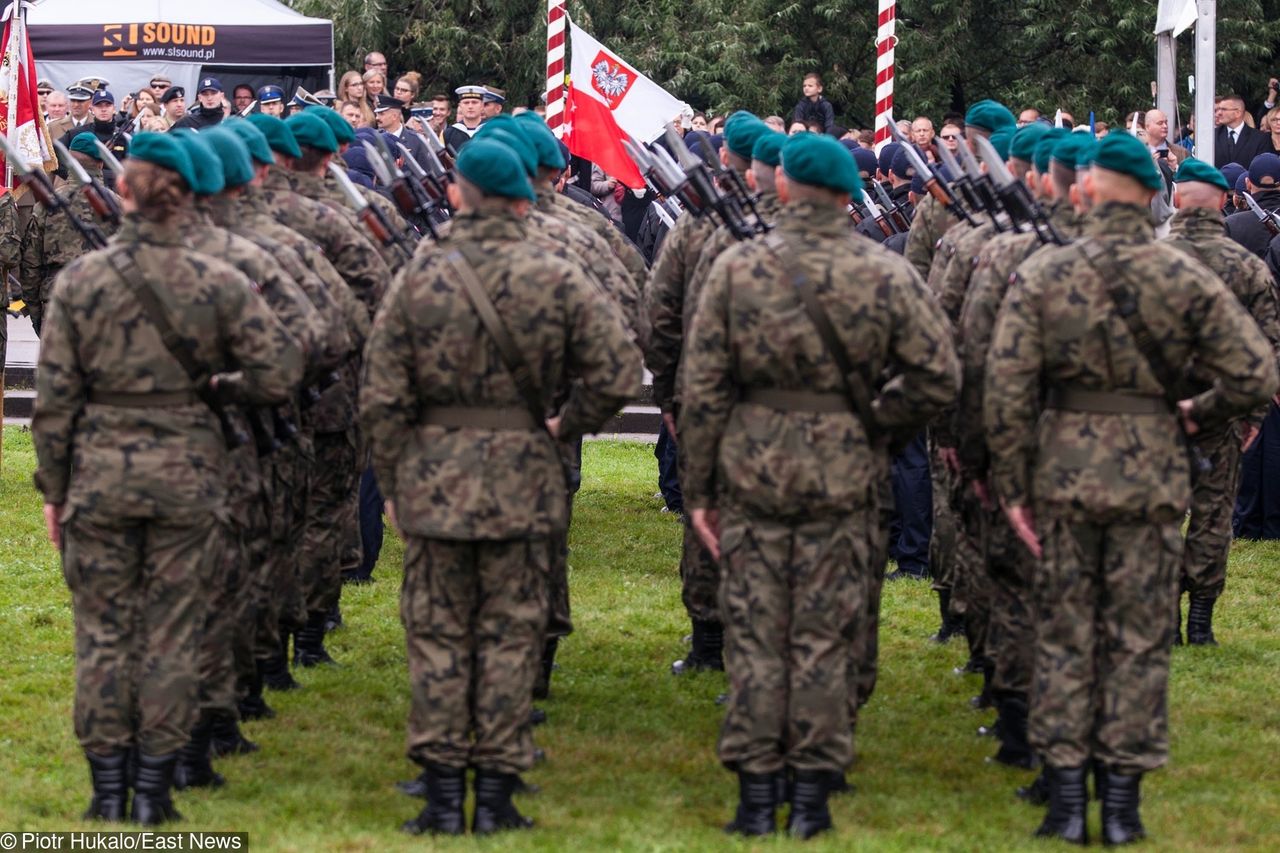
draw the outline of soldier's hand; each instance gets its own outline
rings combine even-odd
[[[1004,510],[1011,526],[1020,539],[1038,560],[1043,556],[1043,548],[1036,532],[1033,514],[1027,506],[1005,506]]]
[[[62,551],[62,526],[60,520],[62,506],[48,503],[44,503],[44,515],[49,541],[58,551]]]
[[[676,420],[673,413],[662,413],[662,419],[670,439],[675,444],[677,440]]]
[[[393,528],[399,532],[400,528],[399,527],[394,504],[392,500],[386,499],[384,502],[384,511]]]
[[[1244,431],[1241,442],[1241,452],[1247,452],[1250,448],[1260,433],[1259,426],[1252,424],[1245,424]]]
[[[1193,436],[1197,434],[1200,429],[1198,424],[1194,418],[1194,401],[1190,399],[1186,399],[1178,402],[1179,415],[1186,435]]]
[[[690,511],[690,521],[694,531],[712,556],[717,562],[720,558],[719,533],[719,519],[718,510],[714,509],[697,508]]]
[[[559,439],[559,435],[562,418],[559,416],[546,419],[545,424],[547,430],[553,439]]]
[[[942,447],[939,450],[939,456],[947,467],[955,474],[961,474],[961,467],[958,455],[958,451],[956,448]]]
[[[980,479],[976,479],[971,481],[972,488],[981,505],[985,510],[990,511],[994,510],[995,505],[991,498],[990,491],[985,481]]]

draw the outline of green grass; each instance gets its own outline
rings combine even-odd
[[[571,577],[576,633],[564,644],[546,725],[536,733],[550,760],[528,775],[543,791],[519,803],[540,825],[534,832],[481,840],[408,839],[397,828],[420,807],[391,786],[417,772],[402,756],[408,697],[404,647],[397,607],[401,546],[390,537],[372,586],[344,589],[345,626],[329,644],[342,667],[301,672],[306,690],[268,696],[280,717],[245,727],[264,751],[218,762],[229,783],[223,790],[178,795],[187,828],[247,831],[256,850],[378,850],[457,849],[618,850],[767,849],[792,843],[731,841],[719,831],[735,806],[736,780],[716,763],[714,748],[722,713],[712,700],[724,687],[721,676],[675,679],[667,673],[687,631],[677,577],[679,523],[659,510],[651,446],[603,442],[588,444],[575,516]],[[1047,849],[1028,839],[1041,813],[1015,800],[1010,791],[1029,776],[983,763],[993,746],[973,733],[990,716],[966,708],[976,680],[950,674],[964,656],[960,642],[939,649],[923,640],[936,626],[936,601],[924,583],[890,584],[883,604],[881,685],[858,726],[857,794],[834,802],[837,833],[809,844],[807,850],[932,850]],[[1217,631],[1221,649],[1176,649],[1171,694],[1172,761],[1148,780],[1144,813],[1154,849],[1276,850],[1280,834],[1280,543],[1237,546]],[[0,831],[86,828],[77,818],[89,799],[87,771],[71,729],[73,614],[54,553],[45,541],[38,496],[30,485],[34,458],[28,433],[5,429],[0,525]]]

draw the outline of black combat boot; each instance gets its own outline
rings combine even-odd
[[[90,767],[93,790],[93,796],[87,811],[83,815],[83,820],[102,820],[112,822],[124,821],[128,794],[127,767],[128,752],[122,750],[105,755],[100,755],[86,751],[85,755]]]
[[[406,822],[402,827],[403,831],[412,834],[431,834],[460,835],[465,832],[464,804],[466,793],[466,769],[429,763],[420,778],[424,781],[428,802],[417,817]]]
[[[1099,798],[1102,802],[1102,826],[1103,844],[1110,846],[1132,843],[1145,838],[1146,834],[1139,813],[1141,773],[1129,775],[1119,773],[1113,768],[1099,764],[1096,768],[1096,782]]]
[[[426,799],[428,795],[428,771],[424,769],[418,776],[411,780],[396,782],[395,787],[402,793],[408,796]]]
[[[753,774],[739,771],[739,802],[734,820],[725,826],[725,832],[747,836],[764,836],[776,833],[776,811],[780,800],[785,799],[786,782],[784,774]]]
[[[1025,769],[1034,769],[1037,764],[1037,759],[1029,744],[1027,731],[1029,710],[1026,695],[1019,693],[1006,693],[1001,696],[998,703],[1000,717],[997,726],[1000,739],[1000,746],[994,758],[995,761],[1009,766]]]
[[[1030,785],[1018,787],[1015,791],[1016,797],[1033,806],[1046,806],[1049,801],[1049,789],[1046,774],[1046,769],[1043,765],[1041,771]]]
[[[472,823],[472,832],[476,834],[488,834],[507,829],[527,829],[533,827],[533,821],[519,813],[511,799],[518,780],[516,775],[481,769],[476,769],[474,784],[476,800]]]
[[[171,797],[175,768],[179,758],[178,752],[161,755],[148,755],[137,751],[136,758],[136,776],[133,783],[134,793],[130,818],[133,822],[150,826],[181,820],[182,816],[173,805]]]
[[[963,617],[952,614],[950,610],[951,590],[938,590],[940,616],[941,618],[940,626],[936,634],[930,637],[930,641],[939,644],[945,644],[955,636],[962,635],[964,630],[964,622]]]
[[[254,674],[250,680],[248,694],[238,702],[239,718],[244,721],[270,719],[275,718],[275,712],[267,703],[263,695],[264,682],[263,673],[264,662],[260,660],[256,662]]]
[[[822,832],[832,829],[832,822],[828,806],[829,784],[829,773],[822,771],[798,771],[794,773],[791,801],[792,805],[787,824],[787,831],[793,837],[806,840]]]
[[[714,621],[692,620],[693,629],[690,653],[682,660],[675,661],[671,667],[672,674],[676,675],[705,670],[724,671],[723,652],[724,632],[722,623]]]
[[[1077,845],[1088,845],[1086,810],[1088,800],[1086,780],[1086,767],[1058,768],[1046,766],[1044,772],[1049,791],[1049,807],[1045,819],[1034,835],[1038,837],[1054,837]]]
[[[295,650],[293,662],[295,666],[310,667],[319,665],[336,663],[324,647],[326,613],[323,610],[308,614],[307,623],[295,634],[294,644]]]
[[[1188,645],[1207,645],[1214,646],[1218,645],[1214,636],[1212,628],[1212,617],[1216,598],[1192,593],[1189,597],[1189,604],[1186,629],[1186,641]]]
[[[289,669],[288,640],[288,634],[282,632],[282,639],[279,652],[268,658],[257,660],[258,669],[265,687],[275,691],[287,691],[301,688],[302,685],[293,678]]]
[[[980,658],[980,665],[983,678],[982,688],[980,694],[970,698],[969,703],[974,710],[982,710],[989,709],[995,706],[995,701],[992,694],[991,688],[994,671],[994,662],[988,658]]]
[[[211,747],[214,755],[219,757],[228,755],[247,754],[259,751],[259,745],[246,738],[239,728],[238,721],[235,715],[226,711],[215,712],[212,723],[211,736]]]
[[[555,666],[554,662],[558,647],[559,637],[553,637],[546,640],[544,646],[539,675],[534,687],[533,698],[539,700],[548,698],[551,677]]]
[[[211,744],[213,724],[212,712],[202,711],[198,722],[192,732],[189,741],[178,753],[179,759],[172,773],[173,787],[179,790],[197,787],[221,787],[225,782],[224,778],[213,769],[211,762]]]

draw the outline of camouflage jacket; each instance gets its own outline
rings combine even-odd
[[[139,270],[151,283],[177,332],[191,348],[196,361],[219,378],[218,395],[249,403],[273,404],[286,400],[303,373],[303,353],[245,277],[228,264],[186,248],[189,232],[175,225],[156,225],[128,216],[108,249],[91,253],[70,264],[54,283],[42,338],[32,430],[39,463],[34,480],[48,502],[94,517],[187,519],[220,510],[226,498],[226,451],[216,416],[203,404],[140,408],[89,403],[90,392],[147,393],[183,391],[194,387],[184,368],[168,352],[157,331],[113,269],[125,249],[133,250]]]
[[[399,524],[406,534],[451,540],[490,540],[546,536],[564,531],[568,523],[567,488],[557,446],[543,430],[450,428],[422,423],[425,410],[433,406],[526,407],[523,398],[443,254],[458,248],[470,263],[531,369],[547,412],[560,388],[572,389],[560,412],[562,442],[594,430],[640,391],[641,357],[608,299],[572,265],[531,244],[526,224],[513,215],[489,216],[466,214],[454,217],[447,237],[427,251],[418,253],[397,278],[377,316],[368,346],[360,402],[361,425],[372,447],[375,470],[383,493],[395,503]]]
[[[676,379],[684,338],[685,326],[683,315],[685,302],[684,295],[688,279],[692,274],[703,245],[715,230],[714,221],[708,216],[697,217],[687,213],[681,216],[663,241],[658,257],[649,274],[644,293],[644,310],[648,317],[650,338],[645,353],[646,365],[653,375],[653,392],[656,404],[665,412],[672,413],[676,400]]]
[[[841,374],[796,294],[791,276],[802,269],[854,364],[879,377],[891,363],[896,374],[879,388],[872,405],[877,428],[886,431],[918,426],[951,402],[957,390],[958,366],[947,324],[908,262],[853,232],[845,211],[793,203],[779,214],[775,232],[788,249],[781,258],[763,239],[740,243],[723,252],[709,271],[686,351],[680,441],[688,448],[686,476],[682,478],[686,507],[706,507],[722,503],[774,518],[799,519],[846,514],[875,500],[886,449],[870,442],[861,422],[852,411],[836,413],[782,411],[739,401],[751,389],[800,390],[845,395]]]
[[[1021,263],[1044,246],[1035,235],[1006,233],[996,236],[987,244],[978,257],[960,314],[958,330],[958,349],[962,360],[963,376],[953,429],[961,462],[971,480],[985,477],[989,462],[983,419],[983,394],[987,356],[999,311],[1015,271]],[[1068,202],[1058,200],[1048,207],[1051,222],[1065,238],[1073,239],[1080,234],[1080,220]]]
[[[909,261],[923,279],[928,279],[939,242],[959,221],[931,196],[925,196],[916,206],[904,254],[905,258]]]
[[[941,307],[954,328],[958,332],[961,310],[980,256],[986,245],[998,234],[989,220],[974,227],[967,227],[963,233],[958,235],[953,244],[954,252],[937,283],[936,293]],[[951,239],[950,233],[946,239]]]
[[[43,204],[38,203],[34,206],[22,241],[18,275],[26,302],[33,305],[46,301],[53,279],[61,269],[72,261],[90,251],[90,247],[64,214],[49,211]],[[84,186],[72,175],[67,183],[56,191],[58,195],[69,202],[72,212],[83,222],[97,225],[108,237],[114,233],[116,226],[98,219],[82,190]]]
[[[403,257],[393,245],[384,245],[373,238],[365,224],[361,222],[352,205],[330,174],[320,176],[291,171],[287,173],[289,182],[293,189],[305,197],[322,204],[339,214],[351,228],[370,238],[370,242],[375,248],[392,274],[400,268]]]
[[[1165,397],[1165,393],[1116,310],[1107,288],[1118,275],[1136,295],[1140,316],[1172,366],[1196,359],[1216,384],[1193,398],[1195,417],[1202,428],[1211,428],[1264,402],[1280,384],[1272,348],[1240,304],[1212,272],[1179,251],[1155,241],[1149,208],[1108,202],[1093,209],[1083,220],[1084,237],[1069,246],[1041,250],[1020,266],[999,314],[987,361],[984,410],[995,490],[1008,505],[1034,505],[1051,515],[1100,522],[1181,521],[1190,496],[1189,465],[1175,414],[1116,414],[1045,409],[1041,400],[1052,390],[1075,390]],[[1091,265],[1083,249],[1092,240],[1111,254]]]
[[[647,274],[644,258],[634,244],[600,213],[557,192],[551,195],[551,203],[563,213],[593,231],[610,245],[615,256],[629,272],[636,287],[641,287]]]
[[[18,212],[12,193],[4,193],[0,198],[0,277],[4,277],[3,290],[0,294],[0,309],[9,307],[10,285],[3,273],[9,273],[18,278],[21,249],[21,241],[18,231]],[[7,340],[7,327],[0,330],[0,340]]]
[[[739,241],[732,233],[726,225],[720,224],[704,242],[686,282],[683,299],[682,318],[684,326],[684,335],[688,334],[700,296],[701,290],[711,267],[720,254]],[[756,207],[764,221],[771,224],[775,222],[782,209],[782,204],[776,192],[760,193]]]

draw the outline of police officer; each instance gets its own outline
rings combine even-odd
[[[260,112],[269,116],[283,117],[284,109],[284,94],[282,88],[274,84],[269,84],[260,88],[257,93],[257,98]]]
[[[199,81],[197,91],[198,104],[174,122],[173,129],[185,128],[200,130],[213,126],[221,122],[225,116],[225,96],[223,86],[217,77],[204,77]]]

